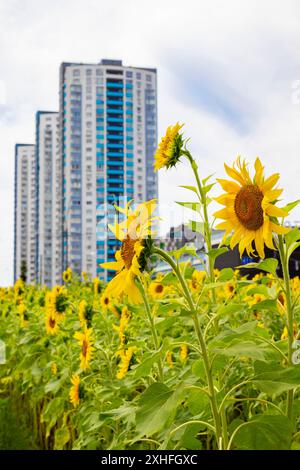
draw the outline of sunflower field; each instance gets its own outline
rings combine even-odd
[[[149,201],[136,207],[130,202],[124,207],[115,207],[120,216],[119,222],[109,228],[121,243],[113,263],[103,263],[102,268],[117,272],[109,283],[90,278],[86,273],[76,274],[69,268],[63,274],[62,285],[50,288],[25,284],[20,278],[11,288],[0,288],[0,337],[6,360],[0,362],[0,404],[9,399],[12,414],[30,433],[33,447],[38,449],[161,450],[300,449],[300,346],[299,335],[300,313],[300,279],[289,277],[289,258],[300,243],[300,230],[286,227],[284,220],[299,201],[282,206],[279,199],[283,191],[277,187],[278,173],[266,177],[261,161],[256,158],[253,177],[246,162],[238,158],[232,167],[224,166],[229,179],[214,180],[202,176],[182,134],[180,124],[168,128],[155,156],[155,169],[170,168],[187,158],[196,186],[185,186],[193,195],[193,201],[181,203],[194,212],[193,227],[204,236],[207,261],[200,270],[193,267],[192,260],[199,255],[191,245],[168,253],[156,245],[153,227],[156,223],[156,201]],[[215,270],[215,260],[223,253],[237,246],[242,254],[261,259],[242,267],[260,269],[256,276],[241,275],[239,269]],[[225,193],[215,199],[224,207],[213,215],[222,221],[215,227],[224,231],[224,240],[218,248],[212,248],[212,218],[209,213],[212,188],[220,185]],[[283,276],[278,276],[278,259],[265,257],[265,246],[278,252]],[[152,268],[159,259],[169,266],[168,274],[154,273]],[[181,261],[188,254],[191,261]]]

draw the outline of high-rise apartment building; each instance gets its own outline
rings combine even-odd
[[[37,173],[37,277],[37,281],[41,284],[50,286],[61,283],[62,263],[62,173],[61,156],[59,146],[59,112],[38,111],[36,115],[36,151]]]
[[[37,229],[36,204],[37,197],[36,188],[36,162],[35,145],[23,144],[17,144],[15,147],[15,204],[14,209],[15,213],[14,224],[14,281],[21,276],[29,283],[36,282],[36,262],[37,258],[36,247],[36,227]]]
[[[157,177],[153,169],[153,158],[157,141],[157,95],[156,70],[152,69],[122,66],[122,61],[114,60],[103,60],[98,64],[62,63],[60,71],[60,120],[61,150],[63,170],[62,186],[63,196],[63,268],[69,266],[76,272],[86,271],[93,276],[99,276],[105,279],[107,274],[98,264],[113,260],[118,243],[114,238],[108,237],[107,224],[115,214],[113,204],[123,204],[131,198],[137,203],[157,197]],[[107,273],[109,278],[113,273]]]

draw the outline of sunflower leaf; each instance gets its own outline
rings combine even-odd
[[[295,208],[296,206],[300,204],[300,199],[297,200],[292,202],[287,204],[287,205],[282,208],[284,210],[288,212],[289,212]]]
[[[178,187],[189,190],[197,194],[198,196],[198,191],[196,187],[192,186],[185,185],[181,185]]]
[[[192,210],[196,212],[199,212],[201,208],[201,204],[198,202],[188,202],[174,201],[177,202],[175,203]]]
[[[236,268],[256,269],[257,269],[273,274],[275,277],[278,264],[278,260],[274,258],[269,258],[264,260],[259,263],[249,263],[245,265],[236,266],[238,267]]]

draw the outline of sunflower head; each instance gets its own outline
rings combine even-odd
[[[91,359],[94,351],[92,335],[93,335],[93,331],[92,328],[89,328],[85,327],[83,333],[79,332],[75,332],[74,338],[77,339],[81,348],[80,357],[80,367],[83,371],[89,368]]]
[[[71,381],[72,385],[69,393],[70,401],[73,405],[75,408],[79,405],[81,400],[83,399],[85,394],[83,385],[81,383],[79,375],[75,374],[72,375]]]
[[[233,232],[231,237],[230,244],[231,250],[238,244],[241,257],[245,249],[250,257],[254,252],[254,243],[257,252],[260,258],[265,258],[264,245],[271,249],[275,249],[273,242],[273,234],[283,234],[288,233],[289,229],[278,224],[277,217],[286,217],[289,212],[276,206],[277,201],[282,192],[282,190],[275,187],[279,179],[279,174],[274,174],[267,178],[264,175],[264,169],[258,157],[255,162],[255,174],[253,178],[251,177],[245,162],[238,157],[232,168],[225,164],[225,169],[227,173],[234,181],[220,179],[218,180],[225,192],[226,193],[216,198],[217,202],[225,206],[225,208],[215,213],[213,216],[225,220],[215,228],[225,231],[224,240]]]
[[[83,299],[80,303],[79,306],[78,312],[80,321],[82,326],[86,326],[85,325],[89,328],[90,327],[92,323],[92,319],[94,312],[93,306],[87,303],[87,301]]]
[[[173,126],[168,127],[165,135],[160,142],[154,158],[155,158],[154,167],[156,171],[164,167],[167,168],[174,167],[179,160],[182,155],[182,153],[184,142],[182,134],[178,133],[183,126],[178,123]]]
[[[125,293],[131,301],[137,303],[141,302],[141,296],[138,288],[135,283],[136,277],[141,276],[145,269],[151,253],[153,243],[151,237],[152,233],[151,228],[152,223],[155,219],[152,214],[156,207],[156,202],[152,200],[145,203],[141,204],[134,210],[130,207],[131,200],[124,209],[117,207],[115,208],[126,217],[120,223],[109,227],[116,237],[121,243],[121,247],[115,254],[116,261],[101,264],[102,268],[117,271],[117,274],[109,283],[103,295],[110,297],[119,297]]]
[[[58,333],[59,329],[58,321],[57,317],[53,312],[52,310],[48,310],[46,314],[45,323],[46,321],[46,328],[47,334],[49,334],[54,335]]]
[[[70,283],[72,279],[72,270],[70,267],[66,269],[63,273],[62,278],[65,283]]]

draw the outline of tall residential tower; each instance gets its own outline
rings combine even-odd
[[[20,276],[29,283],[36,282],[36,262],[37,258],[36,247],[36,231],[37,227],[36,206],[37,197],[36,186],[36,163],[35,146],[27,144],[16,144],[15,149],[15,204],[14,209],[15,213],[14,222],[14,280],[18,279]]]
[[[51,286],[61,283],[62,262],[62,172],[61,159],[59,149],[59,112],[38,111],[36,115],[36,150],[37,172],[37,190],[38,194],[37,201],[37,279],[40,284]]]
[[[60,71],[60,139],[63,173],[62,183],[63,201],[63,268],[69,266],[76,272],[86,271],[93,276],[100,276],[105,280],[107,273],[98,266],[101,262],[114,260],[114,252],[119,243],[113,238],[107,237],[107,223],[114,214],[113,204],[123,204],[132,198],[137,203],[157,197],[157,177],[153,169],[153,158],[157,141],[157,96],[156,69],[152,69],[123,66],[120,60],[103,60],[98,64],[62,63]],[[108,273],[109,278],[113,273]]]

